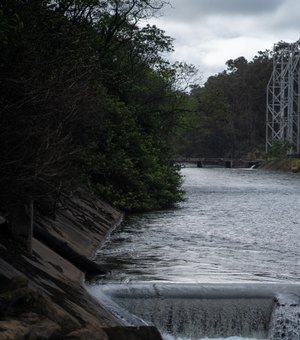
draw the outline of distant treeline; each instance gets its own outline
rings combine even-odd
[[[190,96],[190,104],[191,114],[186,117],[185,126],[187,127],[182,134],[179,150],[179,154],[191,157],[246,157],[255,158],[264,156],[265,145],[266,93],[267,86],[272,70],[272,57],[273,51],[260,52],[249,62],[243,57],[226,61],[227,70],[209,78],[203,87],[197,86],[192,89]]]

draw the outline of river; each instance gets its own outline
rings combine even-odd
[[[98,254],[97,261],[111,270],[110,281],[140,281],[159,280],[179,282],[258,282],[297,282],[300,277],[300,175],[296,174],[258,170],[211,168],[182,168],[186,200],[175,209],[128,216],[121,227],[115,231]]]
[[[108,287],[112,283],[120,284],[120,291],[125,287],[125,298],[117,301],[132,313],[152,322],[169,335],[165,335],[165,339],[197,339],[210,337],[215,338],[222,333],[222,339],[232,335],[242,335],[246,338],[263,338],[278,339],[275,335],[269,336],[270,329],[265,326],[269,321],[260,322],[255,331],[248,330],[253,326],[251,320],[261,319],[260,315],[265,314],[265,320],[269,320],[273,299],[266,292],[263,299],[257,300],[255,295],[278,285],[299,283],[300,272],[300,174],[261,170],[187,167],[182,170],[186,200],[173,209],[127,216],[122,225],[114,231],[103,247],[97,254],[97,261],[110,271],[109,275],[98,281],[99,287]],[[277,308],[275,323],[280,324],[280,339],[300,339],[300,318],[294,316],[300,314],[299,301],[296,293],[291,304],[297,308],[283,312]],[[191,301],[187,296],[193,289],[201,294],[212,291],[211,296],[220,294],[220,300],[194,299],[195,306],[191,307]],[[160,298],[169,289],[166,297],[173,295],[174,289],[164,288],[169,284],[179,284],[176,289],[183,298],[180,303],[178,298]],[[152,296],[152,307],[149,299],[135,299],[133,304],[130,289],[135,293],[145,291],[147,296]],[[203,328],[207,328],[207,323],[222,325],[223,330],[201,333]],[[294,337],[282,336],[291,323]],[[182,324],[182,313],[186,313],[185,324],[195,319],[194,323],[185,328]],[[173,324],[171,328],[167,324],[167,317],[166,312],[170,317],[170,310],[172,314]],[[238,331],[235,324],[240,315],[244,315],[240,323],[242,328]],[[205,325],[199,317],[199,310],[208,317]],[[99,290],[96,283],[91,289],[96,298]],[[229,297],[236,297],[235,289],[240,290],[238,298],[234,300]],[[243,299],[245,294],[251,295],[251,301]],[[225,319],[218,313],[224,307]],[[142,288],[133,286],[136,283],[143,283]],[[157,311],[158,306],[163,311],[161,316]],[[228,316],[233,311],[232,302],[236,314]],[[229,300],[222,299],[227,293]],[[217,313],[221,319],[216,320]],[[146,313],[147,308],[153,310]],[[155,282],[153,286],[146,285]],[[282,320],[288,320],[286,325]],[[174,329],[179,325],[181,329]]]

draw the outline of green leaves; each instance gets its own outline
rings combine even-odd
[[[156,26],[139,27],[139,22],[161,9],[165,2],[157,0],[113,0],[109,1],[93,0],[54,0],[36,1],[4,0],[0,8],[0,44],[5,45],[0,57],[0,144],[6,148],[0,148],[0,182],[2,190],[0,205],[10,196],[11,202],[22,194],[23,199],[33,196],[42,199],[56,197],[77,183],[83,180],[104,199],[117,206],[131,211],[167,207],[181,199],[180,176],[171,166],[172,135],[179,123],[178,107],[180,100],[179,90],[175,90],[176,72],[163,56],[172,50],[172,39]]]
[[[109,128],[98,138],[98,148],[97,153],[102,156],[86,169],[89,174],[91,184],[99,195],[116,206],[127,211],[158,209],[170,206],[182,198],[180,187],[180,175],[170,166],[167,154],[163,154],[164,149],[160,147],[162,141],[154,136],[154,131],[145,131],[135,118],[135,112],[130,110],[122,103],[116,101],[116,98],[110,98],[109,102],[112,116],[106,118],[111,122],[108,124]]]
[[[192,89],[190,99],[192,103],[196,104],[195,112],[192,116],[191,121],[191,127],[186,134],[191,137],[185,138],[185,149],[181,147],[181,152],[185,153],[189,156],[200,157],[244,157],[253,150],[260,148],[264,144],[265,138],[266,87],[271,73],[272,63],[270,58],[270,54],[267,50],[266,52],[260,52],[253,60],[249,62],[243,57],[227,61],[227,70],[209,78],[204,86]]]
[[[267,157],[270,159],[282,159],[286,157],[287,153],[287,151],[291,148],[291,144],[287,141],[281,142],[283,141],[277,140],[279,141],[274,141],[271,147],[270,146],[267,155]]]

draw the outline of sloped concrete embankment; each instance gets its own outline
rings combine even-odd
[[[118,225],[122,218],[122,213],[116,210],[85,191],[80,189],[71,199],[66,200],[54,216],[49,217],[36,214],[34,226],[33,253],[31,257],[26,257],[23,253],[9,237],[2,236],[0,240],[0,339],[111,339],[160,339],[160,335],[155,328],[150,327],[132,328],[126,328],[108,311],[100,303],[95,301],[84,288],[84,273],[96,274],[103,272],[100,267],[90,259],[114,227]]]

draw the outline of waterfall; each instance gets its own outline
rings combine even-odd
[[[116,298],[115,300],[119,305],[140,318],[151,324],[153,324],[163,332],[171,334],[175,337],[183,337],[193,339],[208,337],[210,338],[223,337],[228,337],[236,335],[252,338],[263,339],[267,337],[269,321],[273,304],[273,299],[193,299],[171,298],[158,298],[144,299],[138,298],[130,299]]]
[[[300,285],[260,284],[193,284],[143,283],[141,284],[112,284],[90,287],[91,293],[105,303],[108,308],[130,325],[152,324],[156,326],[162,333],[171,335],[175,338],[195,339],[208,338],[226,338],[235,336],[244,338],[280,340],[300,340],[300,308],[299,303]]]
[[[284,339],[293,340],[300,340],[300,301],[299,296],[292,294],[279,294],[276,298],[276,305],[273,311],[271,321],[270,331],[269,338],[272,340],[280,340]]]

